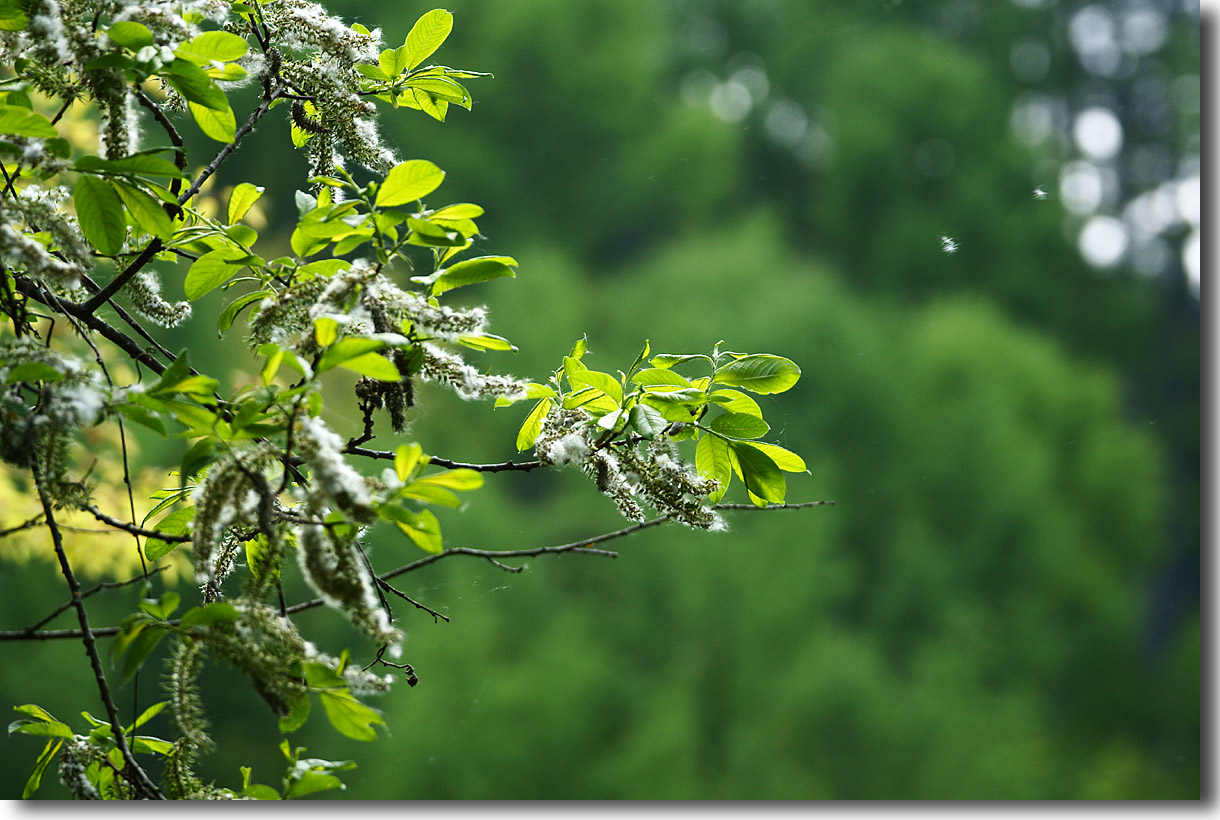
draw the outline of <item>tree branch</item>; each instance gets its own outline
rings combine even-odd
[[[130,772],[124,774],[140,794],[153,799],[166,799],[162,793],[135,759],[127,742],[119,715],[108,685],[83,601],[80,587],[73,572],[63,547],[62,536],[54,518],[52,505],[44,487],[40,469],[35,465],[34,472],[35,483],[60,566],[72,596],[71,605],[76,609],[80,626],[81,638],[92,666],[99,694],[107,713],[115,742]]]
[[[430,456],[429,463],[435,465],[452,469],[469,469],[481,472],[519,471],[528,471],[546,466],[540,461],[522,462],[515,462],[509,461],[491,464],[465,463],[438,457]],[[396,457],[393,451],[374,450],[361,447],[350,442],[344,447],[343,452],[359,456],[383,460],[392,460]]]
[[[146,351],[132,338],[85,309],[83,305],[54,297],[43,290],[39,285],[23,276],[16,276],[15,279],[18,290],[28,297],[55,310],[61,310],[65,315],[75,318],[114,344],[133,359],[150,368],[154,373],[160,375],[167,367]]]
[[[499,559],[528,557],[567,553],[596,555],[613,558],[619,557],[617,552],[591,548],[596,544],[626,536],[642,530],[673,521],[671,517],[661,516],[607,533],[561,545],[517,550],[486,550],[460,547],[447,549],[374,577],[379,582],[385,582],[392,578],[421,568],[443,558],[458,555],[481,558],[506,571],[520,572],[525,568],[505,565]],[[770,505],[761,508],[754,505],[729,503],[713,505],[715,510],[766,511],[803,509],[820,506],[834,506],[835,501],[822,500],[790,504]],[[24,630],[0,632],[0,640],[43,640],[82,637],[79,630],[52,630],[30,633]],[[291,615],[321,606],[325,603],[320,597],[284,608],[283,615]],[[95,636],[106,637],[118,634],[120,627],[109,627],[93,631]]]
[[[187,535],[177,535],[143,528],[132,523],[126,522],[108,515],[92,505],[87,504],[82,507],[98,520],[111,526],[135,535],[159,539],[171,543],[185,543],[191,541],[191,537]]]

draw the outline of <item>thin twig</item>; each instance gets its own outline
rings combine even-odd
[[[32,528],[41,524],[44,516],[40,514],[20,524],[4,530],[0,530],[0,539],[17,532]]]
[[[521,462],[508,461],[499,463],[487,464],[470,463],[460,462],[433,456],[429,456],[429,463],[435,465],[452,469],[469,469],[481,472],[519,471],[528,471],[545,466],[541,461]],[[392,460],[396,457],[394,451],[372,450],[349,443],[342,451],[354,455],[383,460]]]
[[[439,619],[449,622],[450,620],[447,616],[413,599],[381,578],[376,578],[377,586],[382,589],[390,592],[418,608],[427,612],[433,616],[434,620]]]
[[[191,541],[191,536],[171,534],[155,530],[150,530],[108,515],[92,505],[87,504],[83,507],[98,520],[111,526],[137,536],[143,536],[149,538],[156,538],[171,543],[185,543]]]
[[[507,571],[520,573],[525,567],[512,567],[501,563],[498,559],[569,553],[596,555],[613,558],[619,557],[617,552],[592,548],[593,545],[632,534],[639,531],[673,521],[674,519],[663,516],[634,524],[615,531],[557,546],[502,551],[457,547],[444,550],[375,577],[380,581],[386,581],[397,576],[419,569],[445,557],[460,555],[482,558]],[[0,640],[43,640],[81,637],[80,630],[50,630],[32,633],[18,631],[0,631]],[[717,504],[712,507],[717,510],[762,511],[805,508],[834,505],[835,501],[814,501],[761,507],[750,504]],[[325,603],[320,597],[282,609],[284,615],[291,615],[321,606]],[[94,635],[100,637],[118,635],[120,627],[108,627],[95,630]]]
[[[140,793],[155,799],[166,798],[135,759],[127,742],[117,708],[112,697],[97,648],[95,636],[91,631],[87,612],[83,602],[80,588],[63,547],[62,536],[55,521],[51,502],[46,493],[40,467],[34,466],[34,479],[60,566],[72,596],[72,604],[76,609],[81,629],[81,638],[92,666],[99,694],[107,713],[115,742],[129,770],[125,775]]]
[[[82,600],[91,596],[100,591],[125,587],[138,582],[147,580],[149,576],[165,570],[169,568],[163,565],[152,569],[147,575],[143,574],[119,582],[102,582],[81,594]],[[70,600],[59,606],[56,610],[23,631],[32,633],[51,621],[64,611],[73,606],[74,602]]]

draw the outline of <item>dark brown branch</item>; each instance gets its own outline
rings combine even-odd
[[[450,618],[413,599],[381,578],[375,578],[378,587],[393,594],[418,608],[427,612],[433,616],[434,620],[439,619],[449,622]]]
[[[110,282],[80,306],[83,311],[91,314],[114,295],[164,247],[161,238],[154,238],[136,257],[131,263]]]
[[[0,530],[0,538],[2,538],[20,531],[32,528],[41,524],[44,517],[40,514],[22,523],[4,530]]]
[[[64,315],[77,319],[118,347],[131,358],[150,368],[154,373],[160,375],[167,367],[146,351],[132,338],[85,309],[81,304],[57,298],[46,292],[36,283],[22,276],[16,276],[17,289],[29,298],[54,309],[62,311]]]
[[[632,534],[639,531],[673,521],[673,518],[663,516],[634,524],[615,531],[557,546],[501,551],[458,547],[444,550],[375,577],[380,581],[386,581],[397,576],[419,569],[445,557],[459,555],[482,558],[507,571],[520,572],[524,567],[513,567],[500,563],[500,559],[567,553],[597,555],[614,558],[619,557],[616,552],[591,548],[593,545]],[[40,640],[81,637],[79,630],[51,630],[29,634],[22,630],[0,632],[0,640]],[[807,508],[819,506],[833,506],[835,501],[815,501],[792,504],[771,505],[761,508],[751,504],[717,504],[712,507],[717,510],[763,511]],[[289,615],[323,606],[324,600],[317,598],[285,608],[282,613]],[[120,630],[117,626],[95,630],[94,634],[100,637],[117,635]]]
[[[269,110],[271,105],[283,92],[282,85],[268,92],[260,104],[236,132],[234,138],[220,150],[212,160],[199,174],[188,189],[178,197],[179,206],[184,204],[199,191],[202,186],[216,171],[223,162],[238,146],[241,141],[255,126],[262,117]]]
[[[132,523],[126,522],[108,515],[92,505],[86,504],[83,508],[94,516],[97,520],[134,535],[150,538],[156,538],[171,543],[185,543],[191,541],[191,537],[187,535],[177,535],[143,528]]]
[[[541,461],[521,462],[515,462],[509,461],[491,464],[485,464],[458,462],[443,458],[431,456],[428,463],[451,469],[469,469],[481,472],[519,471],[528,471],[545,466]],[[353,455],[383,460],[392,460],[396,457],[394,451],[373,450],[361,447],[350,441],[343,451]]]
[[[153,799],[166,799],[162,793],[135,759],[127,742],[121,721],[108,684],[97,648],[95,636],[91,630],[80,588],[63,547],[62,536],[54,518],[52,505],[44,487],[40,469],[35,467],[35,483],[60,566],[72,596],[71,604],[76,609],[80,626],[81,638],[92,666],[99,694],[107,713],[116,745],[127,765],[124,774],[140,794]]]

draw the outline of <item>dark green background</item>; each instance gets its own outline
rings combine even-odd
[[[401,579],[404,591],[453,618],[442,624],[405,605],[397,610],[420,683],[379,700],[391,730],[374,744],[347,741],[318,719],[291,738],[321,757],[357,759],[348,798],[938,798],[1197,798],[1199,794],[1199,305],[1179,259],[1189,225],[1169,224],[1160,268],[1133,253],[1111,270],[1090,267],[1075,245],[1084,217],[1063,208],[1060,166],[1080,157],[1070,138],[1073,114],[1095,105],[1115,111],[1125,136],[1100,213],[1121,214],[1126,201],[1189,173],[1198,156],[1198,18],[1157,4],[1092,3],[1118,27],[1132,8],[1160,13],[1167,37],[1151,54],[1126,53],[1111,75],[1088,70],[1072,42],[1085,3],[974,1],[451,0],[456,29],[436,60],[496,75],[469,83],[477,104],[439,124],[414,111],[384,112],[383,127],[403,158],[430,158],[449,173],[438,200],[482,203],[482,251],[516,256],[520,275],[453,296],[490,305],[493,329],[519,345],[518,354],[484,354],[478,365],[542,381],[584,332],[596,369],[626,368],[646,337],[656,352],[704,352],[714,345],[792,357],[805,373],[792,392],[762,400],[777,442],[805,456],[811,475],[789,477],[789,500],[835,499],[834,508],[733,516],[729,534],[700,535],[670,525],[614,544],[622,556],[538,558],[519,576],[456,557]],[[494,474],[461,515],[441,513],[448,545],[515,549],[564,542],[621,527],[612,506],[579,474]],[[203,764],[206,775],[233,786],[239,765],[252,762],[256,781],[278,782],[275,720],[235,671],[209,670],[206,697],[220,750]],[[508,459],[524,407],[495,410],[423,388],[411,433],[432,454],[471,462]],[[39,702],[62,718],[95,704],[79,645],[6,645],[0,674],[5,703]],[[283,247],[305,163],[290,151],[286,122],[271,116],[227,166],[219,184],[265,184],[274,222],[267,239]],[[216,294],[197,304],[198,328],[176,334],[222,380],[247,361],[237,338],[216,344],[208,327],[223,305]],[[39,587],[3,564],[4,627],[20,627],[65,596],[53,579]],[[332,10],[385,31],[392,47],[426,6],[340,2]],[[1051,137],[1034,146],[1013,136],[1013,111],[1035,93],[1058,103]],[[39,745],[20,736],[4,743],[3,795],[16,796]],[[316,609],[300,619],[331,650],[356,642],[336,614]],[[395,534],[377,530],[370,543],[379,568],[401,565],[420,554]],[[330,420],[355,432],[359,414],[349,393],[329,394]],[[1032,42],[1045,49],[1045,71],[1014,67],[1014,49]],[[748,114],[726,122],[705,101],[713,82],[718,106],[751,99]],[[144,703],[154,696],[155,664],[140,678]],[[941,251],[942,233],[959,243],[956,254]]]

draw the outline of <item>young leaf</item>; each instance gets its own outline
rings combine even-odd
[[[211,251],[201,256],[193,262],[186,275],[184,282],[185,294],[188,300],[194,301],[218,287],[232,277],[241,266],[234,263],[234,258],[239,258],[236,251],[229,249],[221,249]]]
[[[243,217],[263,194],[264,188],[247,182],[243,182],[235,186],[229,197],[227,208],[227,224],[234,224]]]
[[[187,60],[200,66],[205,66],[213,62],[226,62],[240,59],[248,52],[248,43],[241,37],[233,33],[222,31],[210,31],[198,35],[178,46],[174,53],[177,57]]]
[[[537,403],[525,420],[517,435],[516,442],[516,447],[519,452],[532,448],[541,430],[542,421],[550,411],[554,403],[551,398],[544,398]]]
[[[635,431],[646,439],[652,440],[661,435],[670,423],[654,408],[644,404],[636,404],[631,409],[629,416],[630,424]]]
[[[765,506],[766,502],[784,503],[786,488],[784,476],[773,460],[766,454],[749,443],[733,441],[729,444],[741,479],[749,491],[762,500],[763,504],[754,503],[759,506]]]
[[[161,72],[168,82],[188,101],[216,111],[231,111],[226,95],[200,67],[182,58],[178,58],[163,68]]]
[[[741,387],[746,390],[760,394],[771,394],[785,392],[798,381],[801,374],[800,368],[787,358],[766,354],[744,356],[721,367],[715,372],[714,381],[722,384]]]
[[[231,143],[236,138],[236,125],[235,116],[231,108],[227,104],[222,108],[207,106],[189,100],[188,105],[193,118],[205,135],[217,141],[224,143]]]
[[[47,744],[36,760],[35,766],[27,780],[22,793],[22,799],[28,799],[36,792],[40,785],[42,776],[64,742],[64,739],[51,739]]]
[[[182,508],[171,513],[157,523],[155,529],[160,532],[170,535],[183,536],[188,534],[196,513],[195,507],[191,506]],[[170,542],[160,538],[153,537],[148,539],[145,545],[145,556],[151,561],[156,561],[172,552],[185,542]]]
[[[103,255],[114,256],[122,250],[126,232],[123,204],[114,188],[105,180],[92,176],[81,176],[74,186],[73,197],[81,230],[87,240],[93,244]]]
[[[375,203],[376,207],[390,207],[416,201],[436,190],[444,179],[445,173],[433,163],[426,160],[409,160],[394,166],[378,189]]]
[[[20,31],[25,29],[28,24],[28,18],[23,10],[20,0],[0,0],[0,31]]]
[[[395,451],[394,466],[397,477],[401,481],[406,481],[420,461],[422,454],[422,449],[418,443],[398,445]]]
[[[249,305],[273,295],[272,291],[256,291],[241,296],[227,306],[221,314],[217,322],[218,335],[222,335],[230,329],[238,314]]]
[[[115,179],[112,184],[126,208],[131,214],[137,225],[148,233],[161,239],[169,239],[174,230],[172,221],[162,206],[157,200],[130,184]]]
[[[736,439],[753,439],[765,435],[770,429],[769,425],[762,419],[748,413],[727,413],[714,418],[708,425],[710,429],[723,436]]]
[[[39,138],[53,138],[59,136],[47,117],[20,106],[7,105],[0,105],[0,133]]]
[[[780,446],[763,442],[749,442],[750,446],[760,450],[771,458],[782,471],[798,473],[807,472],[806,464],[800,456]]]
[[[345,689],[320,691],[318,695],[327,716],[334,728],[347,737],[363,741],[371,741],[376,739],[376,733],[373,726],[377,724],[385,725],[385,721],[377,711],[361,703]]]
[[[279,719],[278,728],[284,734],[293,732],[300,728],[308,719],[311,709],[311,703],[308,693],[295,701],[291,704],[289,713]]]
[[[405,70],[413,69],[430,56],[447,38],[452,28],[452,14],[445,10],[437,9],[428,12],[419,18],[406,37],[404,45],[405,53]]]
[[[111,41],[130,50],[135,51],[154,43],[154,35],[148,27],[140,23],[132,21],[122,21],[112,25],[105,31]]]
[[[402,376],[393,362],[376,352],[371,352],[340,362],[339,366],[353,371],[367,377],[386,382],[401,382]]]
[[[731,482],[732,472],[732,460],[728,444],[724,440],[712,435],[704,435],[698,442],[696,449],[696,469],[702,477],[719,481],[719,488],[709,495],[709,501],[716,503],[724,496]]]

